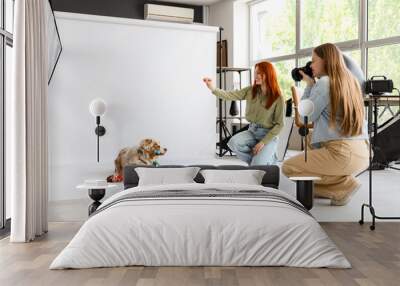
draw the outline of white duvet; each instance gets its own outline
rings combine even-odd
[[[290,205],[260,199],[215,198],[153,199],[133,201],[124,201],[108,207],[88,219],[72,240],[51,264],[49,269],[105,267],[136,265],[155,266],[281,266],[349,268],[350,264],[313,217]],[[281,191],[260,186],[224,184],[186,184],[175,185],[137,187],[126,190],[111,197],[102,204],[99,209],[129,192],[136,192],[172,190],[201,190],[205,188],[213,188],[235,190],[260,190],[271,191],[296,201]]]

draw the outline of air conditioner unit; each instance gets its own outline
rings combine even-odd
[[[144,4],[144,16],[146,20],[154,20],[167,21],[185,23],[193,23],[194,15],[194,9],[188,8],[177,7],[161,5],[151,4]]]

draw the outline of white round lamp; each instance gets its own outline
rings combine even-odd
[[[95,130],[95,134],[97,135],[97,162],[99,162],[99,137],[105,135],[106,131],[104,127],[100,125],[100,117],[105,114],[106,110],[106,106],[107,106],[105,101],[99,98],[98,98],[91,101],[89,106],[89,110],[92,115],[96,118],[96,122],[97,126]]]
[[[305,130],[304,134],[305,146],[304,151],[305,149],[305,162],[307,162],[307,153],[308,145],[307,141],[308,127],[308,117],[312,115],[314,111],[314,104],[311,100],[307,99],[303,99],[305,100],[301,100],[298,107],[298,111],[300,115],[304,117],[304,126]]]
[[[95,117],[104,115],[106,111],[106,102],[103,100],[99,98],[92,100],[89,106],[90,113]]]
[[[311,116],[314,111],[314,105],[312,101],[308,99],[305,99],[300,101],[298,109],[300,115],[303,116]]]

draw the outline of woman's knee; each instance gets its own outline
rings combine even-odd
[[[227,146],[233,151],[237,150],[237,139],[236,141],[235,137],[231,137],[229,141],[227,142]]]
[[[265,145],[257,155],[253,157],[251,164],[252,165],[269,165],[276,164],[277,162],[277,139],[273,139],[273,140]]]
[[[245,152],[249,152],[250,148],[251,150],[252,143],[252,139],[247,136],[242,132],[235,135],[229,140],[227,144],[230,149],[234,151]]]
[[[287,161],[284,161],[281,167],[282,173],[287,176],[290,171],[290,167],[288,165]]]

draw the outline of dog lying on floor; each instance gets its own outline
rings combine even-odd
[[[123,168],[127,165],[135,164],[140,165],[158,165],[156,159],[166,153],[167,149],[161,147],[158,141],[151,139],[145,139],[140,142],[139,148],[128,147],[121,149],[117,157],[114,162],[115,166],[115,173],[107,178],[107,182],[119,182],[123,181]]]

